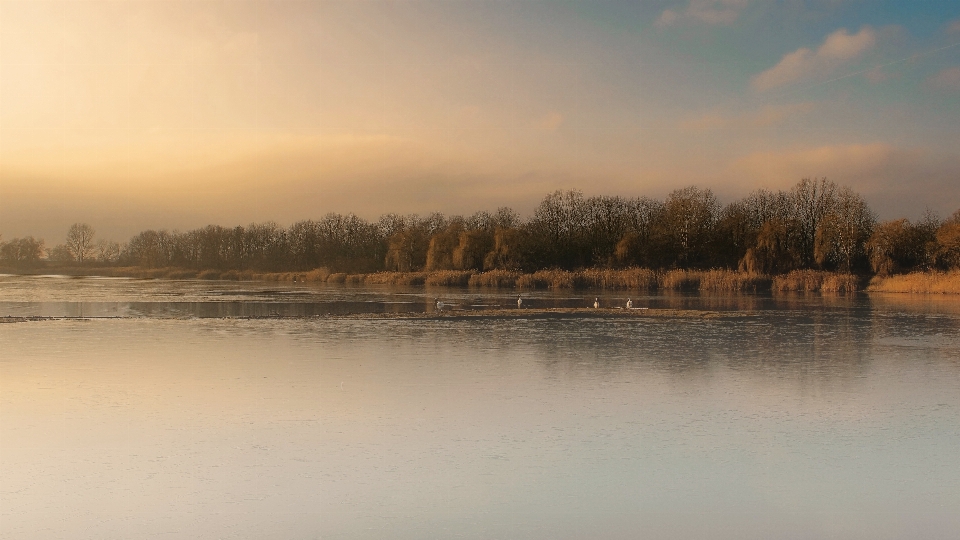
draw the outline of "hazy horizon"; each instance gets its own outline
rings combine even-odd
[[[90,222],[101,237],[122,240],[146,228],[188,229],[210,224],[233,225],[272,220],[284,225],[338,211],[372,219],[386,212],[466,214],[507,205],[527,216],[544,195],[558,189],[581,189],[586,195],[662,196],[691,184],[711,189],[726,203],[759,188],[787,189],[803,177],[824,177],[860,192],[881,218],[917,217],[928,207],[944,217],[960,207],[960,149],[960,6],[950,2],[903,3],[890,1],[795,0],[773,4],[744,0],[566,2],[224,1],[141,0],[137,2],[0,0],[0,232],[4,239],[30,234],[58,243],[72,222]]]

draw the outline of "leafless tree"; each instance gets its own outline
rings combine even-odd
[[[67,234],[66,243],[68,248],[77,262],[82,264],[92,252],[93,248],[94,229],[89,224],[83,223],[75,223],[69,229]]]

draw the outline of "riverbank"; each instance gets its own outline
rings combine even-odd
[[[440,312],[433,311],[425,312],[375,313],[333,314],[307,317],[297,316],[278,316],[274,315],[258,317],[216,317],[222,319],[263,320],[341,319],[360,320],[402,320],[406,319],[425,320],[549,319],[625,318],[710,319],[745,317],[750,314],[745,312],[726,312],[690,309],[618,308],[545,308],[521,309],[508,309],[451,310]],[[70,317],[36,316],[24,317],[8,316],[0,318],[0,323],[15,323],[62,320],[117,319],[123,317]]]
[[[731,292],[808,291],[850,292],[858,290],[861,278],[853,275],[814,271],[798,271],[782,276],[770,276],[725,270],[653,270],[644,268],[564,270],[542,270],[532,273],[498,270],[482,272],[447,270],[428,272],[382,272],[359,274],[332,272],[324,268],[303,272],[273,272],[197,270],[174,268],[48,266],[27,271],[11,272],[25,274],[53,274],[73,276],[127,277],[142,279],[174,279],[322,283],[332,284],[501,288],[528,290],[537,289],[593,289],[606,290]]]
[[[315,283],[350,285],[374,285],[497,288],[527,290],[543,289],[564,290],[684,291],[693,292],[813,292],[845,294],[862,291],[877,292],[935,294],[960,294],[960,272],[925,272],[888,276],[869,276],[813,270],[797,270],[786,274],[773,276],[728,270],[653,270],[644,268],[564,270],[541,270],[531,274],[497,269],[485,272],[445,270],[429,272],[382,272],[359,274],[332,272],[324,268],[303,272],[275,272],[196,270],[173,268],[47,266],[28,270],[16,269],[0,269],[9,273],[38,275],[47,274],[78,276],[125,277],[141,279],[174,279]]]

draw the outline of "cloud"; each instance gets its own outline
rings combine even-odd
[[[952,21],[947,24],[946,30],[948,34],[960,34],[960,19]]]
[[[665,9],[655,24],[662,27],[684,22],[714,25],[731,24],[737,20],[741,11],[748,5],[748,0],[689,0],[688,6],[682,10]]]
[[[753,77],[752,85],[755,90],[764,91],[783,86],[807,77],[819,76],[829,72],[846,62],[858,57],[875,46],[877,42],[877,32],[869,26],[864,26],[857,34],[851,34],[845,29],[840,29],[829,35],[816,51],[806,48],[801,48],[785,55],[777,65]]]
[[[679,126],[682,131],[704,132],[726,130],[742,131],[747,130],[756,130],[780,125],[787,121],[791,118],[811,112],[816,106],[812,103],[797,103],[780,106],[766,106],[760,110],[738,115],[728,115],[721,113],[711,112],[683,120]]]
[[[929,79],[929,83],[936,88],[951,90],[960,90],[960,66],[953,67],[944,69]]]

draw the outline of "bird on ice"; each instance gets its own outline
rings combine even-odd
[[[597,298],[595,298],[593,305],[594,308],[597,309],[600,307],[599,299]]]
[[[633,307],[633,303],[631,299],[629,297],[626,303],[626,308],[628,309],[632,309]]]
[[[436,308],[438,312],[442,312],[443,308],[444,308],[444,304],[439,298],[435,299],[436,303]]]
[[[518,296],[517,303],[518,308],[522,308],[522,302],[523,304],[522,298],[519,294]]]

